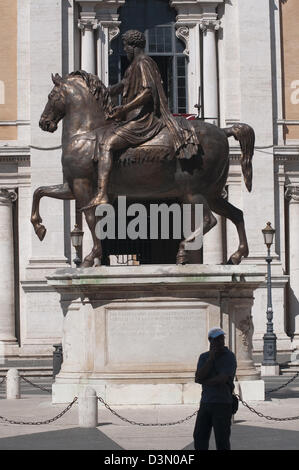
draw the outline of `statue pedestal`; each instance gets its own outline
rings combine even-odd
[[[63,364],[53,386],[53,403],[68,403],[87,385],[91,385],[104,400],[113,405],[172,404],[200,403],[201,387],[193,382],[198,356],[209,348],[207,333],[211,327],[221,325],[226,333],[226,345],[236,354],[238,363],[237,380],[244,399],[264,400],[264,384],[252,361],[252,324],[251,313],[254,291],[264,280],[264,274],[260,273],[255,266],[165,265],[148,265],[144,266],[121,266],[80,269],[60,269],[47,278],[49,283],[61,296],[61,303],[64,316],[63,327]]]

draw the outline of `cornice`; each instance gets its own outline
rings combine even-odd
[[[275,146],[274,149],[274,161],[278,163],[299,161],[299,146]]]
[[[209,7],[207,6],[217,7],[219,3],[220,4],[224,3],[226,1],[224,0],[169,0],[170,6],[173,7],[178,7],[176,6],[183,7],[191,7],[195,6],[204,7]]]
[[[0,164],[3,163],[19,163],[30,162],[30,149],[31,148],[27,147],[0,146]]]
[[[114,7],[116,5],[120,6],[124,4],[126,0],[75,0],[75,4],[76,3],[86,6],[86,7],[90,5],[94,7],[97,6],[105,5],[108,6],[110,5]]]

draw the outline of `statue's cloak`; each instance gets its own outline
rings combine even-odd
[[[123,84],[122,103],[124,105],[132,101],[145,89],[150,89],[152,98],[143,105],[127,113],[126,120],[119,123],[111,130],[127,141],[130,147],[134,147],[146,142],[154,137],[166,126],[170,134],[176,156],[179,158],[189,158],[197,152],[199,142],[193,127],[186,121],[183,129],[179,126],[177,121],[169,110],[167,100],[164,91],[160,73],[155,61],[148,56],[141,54],[135,58],[124,74]]]

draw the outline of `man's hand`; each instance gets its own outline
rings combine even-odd
[[[211,348],[209,351],[209,353],[208,360],[213,361],[215,358],[217,353],[217,349],[212,347]]]
[[[121,106],[116,106],[111,112],[108,116],[108,119],[120,121],[125,119],[125,111],[124,106],[120,105]]]

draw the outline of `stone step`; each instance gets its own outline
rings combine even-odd
[[[26,376],[34,376],[36,377],[41,376],[46,377],[51,376],[51,378],[53,374],[53,370],[52,367],[44,366],[40,366],[32,367],[34,366],[29,366],[27,367],[17,367],[17,370],[18,368],[20,374]],[[6,376],[7,372],[10,368],[11,367],[0,367],[0,377],[2,377]]]

